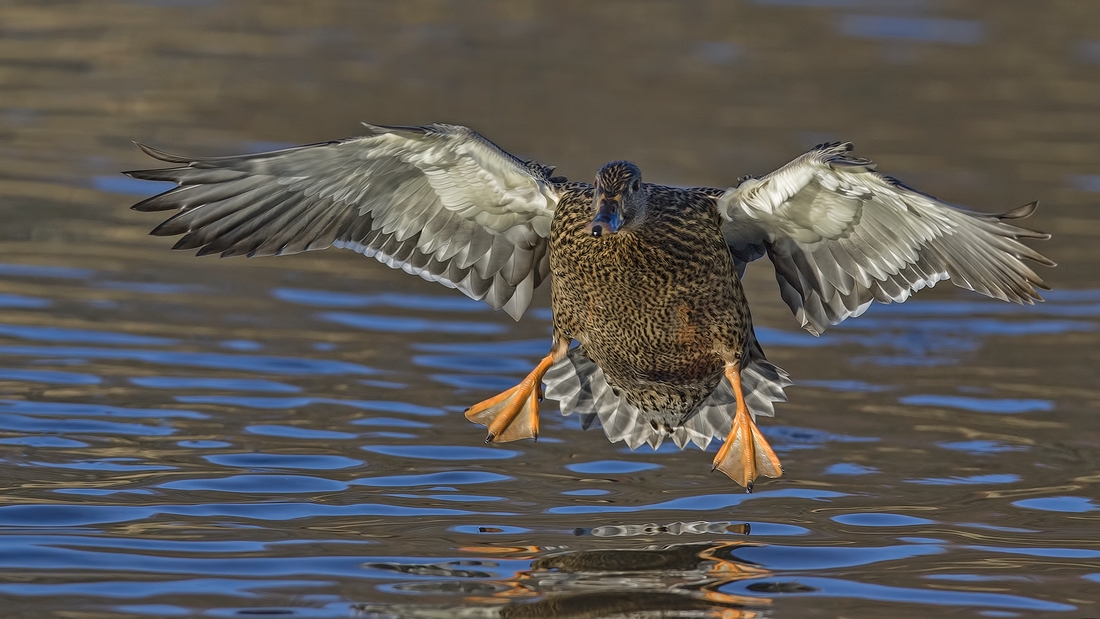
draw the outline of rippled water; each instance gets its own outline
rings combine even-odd
[[[15,2],[0,5],[0,590],[10,616],[225,616],[246,615],[430,617],[1066,616],[1100,616],[1100,390],[1096,389],[1100,330],[1096,196],[1100,171],[1100,10],[1091,3],[974,5],[947,1],[684,3],[622,5],[418,2],[387,6],[345,2]],[[474,126],[505,146],[585,179],[605,159],[632,157],[656,181],[720,184],[769,170],[818,140],[849,137],[889,172],[943,197],[992,209],[1045,198],[1033,225],[1057,234],[1041,248],[1059,262],[1047,304],[1021,308],[940,287],[899,306],[879,306],[817,339],[798,331],[763,264],[751,268],[746,284],[768,356],[795,376],[790,402],[761,425],[787,470],[748,495],[709,467],[712,455],[666,446],[632,452],[544,404],[540,441],[484,445],[484,429],[463,419],[463,408],[515,383],[547,349],[550,317],[545,291],[522,322],[346,251],[261,260],[201,260],[168,251],[169,242],[144,235],[158,221],[125,208],[162,187],[128,180],[116,172],[146,165],[129,139],[193,153],[251,151],[351,134],[358,120],[397,123],[452,121]]]

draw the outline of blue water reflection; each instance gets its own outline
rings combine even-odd
[[[280,288],[272,291],[272,296],[282,301],[315,307],[343,308],[385,307],[414,310],[421,310],[439,312],[485,312],[491,310],[486,305],[463,296],[455,294],[449,295],[420,295],[392,292],[372,294],[358,294],[318,290]]]
[[[143,520],[162,515],[191,516],[205,518],[227,517],[276,522],[319,517],[350,517],[383,516],[404,517],[473,515],[481,512],[446,508],[401,506],[378,503],[363,503],[351,505],[324,505],[309,503],[284,503],[258,502],[254,503],[220,503],[143,506],[83,505],[18,505],[0,506],[0,526],[31,528],[92,526]],[[279,494],[277,479],[247,480],[243,483],[265,489],[265,493]],[[0,567],[20,564],[20,558],[8,556],[7,563],[0,552]],[[485,512],[490,515],[510,515],[494,512]],[[198,480],[196,485],[203,486],[205,480]]]
[[[12,432],[93,435],[104,434],[111,435],[166,436],[176,433],[176,429],[168,426],[110,422],[79,419],[41,419],[24,415],[0,414],[0,430]]]
[[[923,406],[941,406],[979,412],[1014,414],[1038,411],[1051,411],[1055,405],[1050,400],[1024,399],[987,399],[957,396],[937,395],[928,394],[902,397],[899,401],[904,404]]]
[[[317,405],[330,405],[354,408],[361,410],[409,414],[421,416],[440,416],[446,413],[440,409],[416,405],[403,402],[388,401],[341,400],[333,398],[311,397],[278,397],[211,395],[194,395],[190,396],[175,396],[176,400],[182,403],[192,403],[215,404],[261,409],[282,409],[299,408]]]
[[[1026,499],[1013,502],[1013,506],[1029,509],[1054,512],[1073,513],[1083,513],[1100,510],[1100,506],[1096,505],[1091,498],[1072,496],[1060,496],[1056,497],[1049,497]]]
[[[61,463],[53,462],[32,461],[28,464],[46,468],[60,468],[87,471],[108,471],[121,472],[152,471],[175,470],[175,466],[149,464],[133,464],[139,460],[135,458],[107,458],[94,460],[82,460]]]
[[[88,443],[71,439],[54,436],[23,436],[21,437],[16,437],[0,439],[0,444],[13,445],[21,445],[33,447],[50,448],[76,448],[87,447]]]
[[[210,292],[209,288],[198,285],[143,282],[109,281],[98,281],[91,284],[95,288],[100,288],[110,290],[120,290],[150,294],[162,295],[179,294],[192,294]]]
[[[301,388],[296,386],[269,380],[257,379],[184,377],[154,376],[146,377],[133,377],[128,380],[133,384],[142,387],[151,388],[189,390],[196,389],[229,390],[234,391],[253,391],[281,393],[301,392]]]
[[[259,584],[252,581],[236,579],[198,578],[165,582],[146,582],[140,587],[133,587],[131,582],[109,580],[94,582],[59,585],[20,584],[0,585],[0,592],[12,595],[35,596],[84,595],[114,599],[134,599],[170,595],[215,593],[232,597],[251,598],[259,597],[254,589],[313,586],[326,584],[322,582],[305,580],[266,580]],[[176,606],[157,604],[153,605],[127,605],[114,607],[120,610],[154,615],[163,613],[169,616],[175,615],[174,609],[181,608]],[[188,609],[184,614],[192,614]]]
[[[4,380],[39,383],[74,385],[94,385],[103,382],[100,377],[93,375],[69,372],[31,369],[0,368],[0,380]]]
[[[456,533],[473,534],[512,535],[526,533],[530,530],[522,527],[498,525],[496,526],[490,525],[459,525],[448,529]]]
[[[86,279],[96,274],[93,269],[63,266],[53,266],[30,264],[22,264],[0,263],[0,277],[58,278],[63,279]]]
[[[917,298],[902,304],[872,305],[861,319],[842,323],[819,339],[835,344],[857,344],[873,350],[891,353],[854,357],[853,362],[889,366],[933,366],[958,363],[963,356],[980,348],[988,337],[1020,337],[1094,331],[1099,327],[1095,322],[1080,320],[1054,320],[1043,316],[1096,317],[1100,311],[1100,304],[1096,303],[1096,291],[1087,290],[1061,294],[1051,293],[1047,302],[1028,307],[969,297],[959,301],[928,301]],[[991,314],[1005,318],[988,318]]]
[[[760,428],[762,433],[771,441],[774,449],[778,452],[796,450],[815,449],[827,443],[833,442],[848,443],[867,443],[880,441],[875,437],[865,437],[840,435],[817,429],[775,425],[765,425]]]
[[[355,314],[343,312],[327,312],[316,315],[318,319],[360,329],[400,333],[415,333],[432,332],[458,334],[471,334],[486,335],[504,333],[509,329],[500,323],[461,321],[451,321],[399,316],[388,316],[369,314]]]
[[[479,359],[477,364],[471,364],[469,357],[463,356],[428,355],[417,355],[412,359],[415,364],[422,367],[433,369],[440,369],[461,372],[483,372],[489,374],[504,374],[508,375],[524,373],[530,371],[532,365],[528,360],[505,357],[495,357],[487,356]]]
[[[437,343],[430,344],[420,343],[413,344],[412,349],[417,351],[476,357],[504,356],[524,358],[544,356],[550,347],[547,339],[530,339],[528,340],[521,340],[497,342],[482,342],[478,341],[441,344]]]
[[[1064,612],[1075,610],[1076,606],[1009,594],[960,591],[930,590],[889,586],[829,578],[799,576],[796,582],[802,586],[797,592],[781,594],[787,596],[830,597],[885,602],[899,602],[924,605],[993,608],[1007,608],[1031,611]],[[775,595],[775,588],[753,587],[763,582],[758,580],[743,580],[722,587],[721,592],[739,595]]]
[[[276,425],[252,425],[245,428],[246,432],[257,435],[306,440],[343,440],[357,438],[356,434],[345,432]]]
[[[219,343],[219,347],[240,351],[256,351],[264,349],[264,345],[258,342],[250,340],[234,339],[236,340],[227,340]],[[315,344],[314,349],[319,350]]]
[[[155,495],[154,491],[143,489],[124,489],[112,490],[89,488],[60,488],[53,490],[53,493],[86,496],[109,496],[123,494]]]
[[[1030,447],[1023,445],[1010,445],[999,441],[991,440],[973,440],[969,441],[962,441],[938,443],[938,446],[946,449],[965,452],[975,455],[989,455],[1008,452],[1019,451],[1026,451]]]
[[[354,363],[322,359],[312,359],[297,357],[274,357],[251,355],[235,355],[219,353],[164,350],[134,350],[68,347],[0,346],[0,354],[40,357],[53,357],[139,361],[151,364],[214,369],[229,369],[288,375],[336,375],[347,374],[370,375],[379,374],[380,370]]]
[[[611,460],[602,460],[598,461],[568,464],[564,468],[574,472],[589,474],[617,474],[638,472],[662,468],[658,464],[643,462],[635,462]]]
[[[0,400],[0,412],[20,413],[26,415],[47,415],[65,417],[79,417],[90,416],[158,419],[167,418],[206,419],[208,415],[194,411],[177,409],[140,409],[78,403],[42,402],[35,402],[16,400]]]
[[[1000,484],[1013,483],[1021,480],[1020,476],[1013,474],[987,474],[983,475],[963,476],[957,476],[945,478],[934,478],[912,479],[906,481],[913,484],[941,486],[946,485],[973,485]]]
[[[854,463],[836,463],[825,469],[824,473],[830,475],[864,475],[877,473],[879,469]]]
[[[918,526],[934,524],[934,520],[900,514],[882,513],[855,513],[835,516],[832,520],[841,524],[864,527],[895,527]]]
[[[1087,559],[1095,559],[1100,558],[1100,550],[1069,548],[1013,548],[986,546],[970,546],[974,550],[1002,554],[1013,554],[1031,557],[1044,558]]]
[[[204,456],[205,460],[213,464],[230,467],[253,469],[301,469],[338,470],[361,466],[365,463],[361,460],[338,456],[328,455],[292,454],[241,453]]]
[[[514,386],[516,381],[512,378],[497,376],[475,375],[432,374],[427,377],[434,381],[459,390],[479,390],[489,392],[501,392]],[[466,371],[471,371],[475,366],[469,366]],[[495,361],[499,363],[503,360],[499,359]]]
[[[1095,192],[1100,192],[1100,175],[1085,175],[1077,174],[1067,176],[1067,184],[1071,187],[1080,191]],[[1092,49],[1096,46],[1096,42],[1092,42],[1088,49]]]
[[[314,493],[339,492],[347,489],[347,484],[325,478],[296,475],[235,475],[220,478],[179,480],[158,484],[158,488],[174,490],[209,491],[256,494]]]
[[[468,470],[455,470],[433,473],[374,477],[357,479],[350,483],[357,485],[384,487],[446,486],[491,483],[496,483],[513,480],[508,476],[484,471]]]
[[[352,422],[355,425],[393,427],[416,428],[430,428],[432,424],[412,420],[388,417],[371,417],[367,418],[357,419]]]
[[[985,26],[981,22],[970,20],[935,18],[896,17],[891,16],[850,14],[841,16],[838,23],[838,28],[842,35],[867,38],[898,39],[934,43],[946,43],[960,45],[976,45],[982,43],[985,37]]]
[[[213,440],[184,440],[176,442],[176,444],[182,447],[192,449],[200,449],[204,450],[213,449],[218,449],[231,446],[233,444],[225,441]]]
[[[521,452],[497,447],[481,447],[457,445],[418,445],[366,445],[361,448],[370,452],[384,455],[404,458],[438,460],[444,461],[465,460],[473,461],[478,460],[496,460],[514,458]]]
[[[0,307],[5,308],[34,309],[49,307],[53,303],[49,300],[45,299],[14,294],[0,294]]]
[[[607,494],[611,491],[608,490],[591,488],[592,489],[580,489],[561,492],[561,494],[568,496],[599,496]]]
[[[5,336],[38,341],[97,344],[108,344],[138,346],[167,346],[176,343],[177,339],[134,335],[118,333],[54,327],[41,327],[22,325],[10,325],[0,324],[0,336]]]
[[[844,392],[864,392],[869,393],[894,390],[896,386],[871,384],[862,381],[850,380],[829,381],[821,380],[801,380],[796,384],[801,387],[815,387]]]
[[[101,191],[146,197],[151,196],[166,190],[173,188],[174,184],[165,182],[140,180],[118,175],[95,176],[92,180],[92,186],[96,189]]]
[[[929,545],[906,545],[879,547],[841,548],[836,547],[818,548],[795,546],[766,545],[757,547],[749,546],[738,549],[735,555],[754,564],[774,570],[821,570],[864,566],[884,562],[905,560],[917,557],[943,553],[946,549]]]

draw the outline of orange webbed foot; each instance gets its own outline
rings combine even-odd
[[[488,427],[486,442],[508,442],[528,438],[537,439],[539,431],[538,404],[542,394],[542,377],[555,360],[552,354],[544,358],[528,376],[516,386],[467,409],[465,415],[468,420]]]
[[[713,461],[712,470],[719,470],[744,487],[751,493],[755,479],[761,475],[772,478],[780,477],[782,473],[781,463],[773,450],[756,425],[745,403],[741,387],[739,370],[736,365],[729,365],[726,370],[726,375],[733,386],[737,401],[737,409],[730,432]]]

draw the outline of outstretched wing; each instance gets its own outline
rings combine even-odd
[[[724,235],[739,267],[766,254],[773,262],[783,298],[806,330],[816,334],[850,316],[860,315],[874,299],[884,303],[905,301],[911,293],[948,278],[957,285],[1002,300],[1029,304],[1041,299],[1036,289],[1050,289],[1023,259],[1054,267],[1048,258],[1020,242],[1021,238],[1046,239],[1050,236],[1007,223],[1030,215],[1037,206],[1035,202],[1000,215],[987,215],[957,208],[913,189],[892,178],[876,172],[872,161],[851,156],[851,143],[822,144],[774,172],[758,179],[750,178],[725,192],[719,200]]]
[[[531,301],[532,291],[549,274],[548,235],[558,196],[550,179],[551,168],[516,158],[467,127],[437,124],[421,127],[391,127],[366,125],[374,135],[250,155],[210,158],[185,158],[138,145],[147,155],[180,167],[125,172],[136,179],[176,182],[180,186],[133,206],[138,211],[179,210],[151,232],[161,236],[183,235],[174,249],[198,249],[198,255],[214,254],[259,256],[289,254],[335,246],[349,248],[389,265],[457,289],[518,319]]]

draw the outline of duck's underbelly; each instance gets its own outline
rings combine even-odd
[[[686,299],[672,307],[633,303],[626,307],[607,303],[606,298],[588,303],[574,336],[589,352],[589,356],[600,365],[609,376],[616,379],[666,383],[692,382],[721,370],[722,362],[716,353],[715,328]]]
[[[611,387],[640,409],[678,414],[687,413],[707,398],[721,380],[724,362],[717,352],[722,346],[735,347],[743,340],[744,326],[733,300],[735,295],[723,285],[717,290],[708,289],[709,281],[695,282],[682,278],[678,281],[656,282],[650,277],[633,278],[620,276],[580,285],[569,276],[555,280],[555,315],[564,318],[562,327],[583,346],[587,354],[603,371]]]

